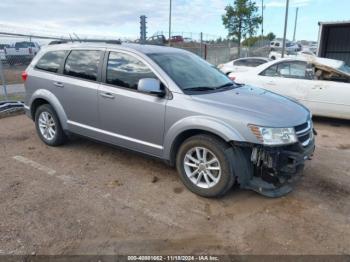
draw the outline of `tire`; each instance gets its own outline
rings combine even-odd
[[[35,123],[37,132],[40,139],[46,144],[50,146],[58,146],[63,144],[66,142],[67,138],[62,128],[58,117],[55,111],[52,106],[48,104],[44,104],[37,109],[35,113]],[[48,123],[54,132],[54,134],[49,130],[47,125]],[[45,114],[46,116],[47,122],[45,122]],[[43,131],[43,129],[47,129],[47,132]]]
[[[232,166],[233,159],[229,157],[227,150],[231,146],[220,139],[209,135],[196,135],[185,140],[178,150],[176,161],[176,166],[181,179],[185,186],[192,192],[204,197],[219,197],[224,195],[231,188],[235,181],[235,176],[233,172]],[[192,160],[197,160],[201,157],[204,163],[197,164]],[[207,157],[205,161],[204,160],[203,154],[205,148],[207,151]],[[190,177],[196,170],[200,170],[194,176]],[[206,167],[205,167],[205,163],[214,162]],[[203,173],[201,178],[199,178],[199,172]],[[217,160],[217,162],[214,161],[214,156]],[[211,175],[210,177],[208,174],[208,170]],[[187,166],[193,164],[196,166]],[[216,170],[211,169],[220,169],[220,171]],[[200,157],[197,156],[199,152]]]

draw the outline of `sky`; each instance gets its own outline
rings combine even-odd
[[[37,33],[67,36],[74,33],[83,36],[99,36],[136,39],[139,35],[139,15],[147,15],[148,37],[159,31],[168,32],[169,0],[54,0],[0,0],[0,31],[27,33]],[[222,24],[222,16],[225,6],[232,4],[234,0],[172,0],[173,4],[172,25],[172,31],[178,33],[185,32],[185,36],[192,37],[187,32],[191,32],[194,39],[202,32],[209,38],[227,36],[227,31]],[[294,26],[295,10],[299,6],[298,25],[296,35],[297,40],[317,40],[318,34],[318,21],[333,21],[350,20],[350,0],[290,0],[290,7],[288,23],[287,38],[292,39]],[[279,37],[283,37],[283,32],[285,9],[285,0],[264,0],[264,33],[273,32]],[[261,0],[257,0],[258,7],[261,13]]]

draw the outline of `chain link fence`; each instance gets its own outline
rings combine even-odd
[[[22,101],[24,97],[24,90],[23,81],[21,75],[34,57],[39,51],[41,47],[51,44],[56,44],[62,42],[69,42],[73,41],[100,42],[116,41],[116,39],[98,38],[91,36],[79,36],[73,33],[74,39],[71,35],[65,36],[49,35],[45,32],[41,33],[37,32],[29,34],[23,34],[16,32],[3,32],[0,25],[0,102],[7,101]],[[238,49],[237,44],[224,40],[218,41],[218,36],[199,33],[173,32],[169,41],[166,32],[158,32],[147,39],[146,44],[163,45],[169,45],[176,48],[184,49],[196,54],[215,66],[232,60],[238,58]],[[249,48],[242,46],[240,57],[257,56],[262,56],[267,57],[270,51],[269,42],[265,41],[259,41],[253,46]],[[124,42],[139,42],[134,39],[118,39]]]

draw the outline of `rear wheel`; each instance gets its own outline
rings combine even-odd
[[[39,107],[36,111],[35,116],[35,121],[37,132],[41,140],[46,144],[52,146],[58,146],[63,144],[66,140],[66,136],[62,128],[56,113],[52,106],[48,104],[44,104]]]
[[[188,139],[181,145],[177,155],[176,165],[182,181],[187,188],[197,194],[206,197],[218,197],[224,195],[232,186],[235,180],[235,179],[232,169],[232,161],[227,154],[225,150],[229,148],[228,144],[214,136],[206,135],[197,135]]]

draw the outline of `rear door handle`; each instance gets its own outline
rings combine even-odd
[[[64,87],[63,83],[59,82],[54,82],[53,84],[58,87],[64,88],[62,87]]]
[[[101,95],[100,93],[101,97],[105,98],[114,99],[115,97],[113,94],[109,93],[101,93]]]

